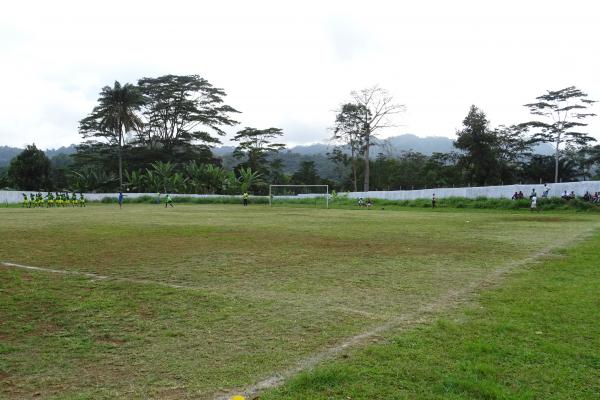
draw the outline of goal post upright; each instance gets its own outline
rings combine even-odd
[[[292,188],[292,187],[299,188],[303,188],[318,187],[325,188],[325,193],[323,193],[325,197],[326,208],[328,209],[329,207],[329,185],[294,185],[280,184],[282,185],[276,184],[271,184],[273,185],[269,185],[269,206],[272,206],[273,194],[273,188],[276,187],[283,187],[283,188],[287,187]]]

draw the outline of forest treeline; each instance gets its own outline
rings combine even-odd
[[[588,121],[596,116],[592,111],[595,101],[575,87],[546,92],[527,105],[533,120],[492,127],[484,111],[473,104],[466,114],[451,151],[427,154],[411,151],[396,153],[386,150],[379,136],[382,131],[396,127],[406,106],[397,103],[385,89],[375,87],[353,92],[347,102],[341,104],[333,115],[329,152],[323,155],[302,156],[288,151],[282,141],[283,129],[275,127],[237,127],[239,111],[226,103],[226,93],[198,75],[167,75],[155,78],[141,78],[136,85],[115,83],[102,89],[96,106],[78,124],[82,140],[73,154],[59,154],[50,158],[33,144],[12,159],[8,167],[0,171],[0,187],[22,190],[60,190],[110,192],[118,191],[234,194],[246,190],[260,195],[267,193],[269,184],[327,184],[337,190],[381,190],[567,181],[595,178],[600,156],[600,146],[594,144],[595,139],[585,132]],[[228,139],[236,144],[231,154],[218,156],[211,151],[227,137],[227,132],[236,132]],[[554,155],[536,154],[535,149],[541,143],[552,144]]]

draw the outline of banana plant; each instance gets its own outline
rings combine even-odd
[[[257,171],[254,172],[250,167],[246,168],[239,168],[239,176],[238,180],[240,183],[241,192],[246,193],[252,185],[259,183],[260,181],[261,174]]]
[[[132,171],[131,173],[125,169],[125,185],[127,188],[129,190],[137,192],[144,192],[146,189],[146,176],[140,171]]]

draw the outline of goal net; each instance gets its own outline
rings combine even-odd
[[[329,185],[269,185],[269,206],[291,204],[313,206],[318,207],[329,208]]]

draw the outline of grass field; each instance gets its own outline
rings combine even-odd
[[[109,278],[95,280],[85,276],[0,267],[0,398],[212,398],[255,383],[282,371],[295,371],[314,360],[362,334],[357,346],[377,339],[389,342],[361,352],[360,347],[352,356],[296,378],[278,392],[266,393],[267,398],[374,398],[394,389],[384,379],[415,377],[412,387],[406,382],[408,398],[431,397],[421,386],[434,379],[418,373],[437,365],[435,357],[409,373],[392,368],[401,360],[414,359],[453,341],[454,357],[471,350],[456,332],[467,326],[465,340],[478,333],[479,307],[465,314],[464,322],[434,322],[440,316],[456,314],[455,307],[472,304],[488,285],[495,288],[503,274],[573,245],[600,226],[600,217],[582,213],[540,213],[501,211],[418,210],[404,211],[358,210],[328,210],[307,208],[223,205],[179,205],[173,209],[139,203],[119,209],[113,205],[95,205],[82,209],[0,209],[0,261],[67,271],[98,274]],[[378,352],[388,354],[389,368],[380,368],[382,379],[370,389],[359,382],[375,371],[358,362]],[[458,362],[447,386],[460,387],[463,369]],[[511,328],[506,316],[490,305],[490,314]],[[517,280],[506,293],[510,299],[522,294]],[[552,283],[552,276],[537,270],[538,275]],[[518,273],[519,279],[537,280]],[[481,299],[492,302],[494,294]],[[371,391],[383,387],[380,394]]]

